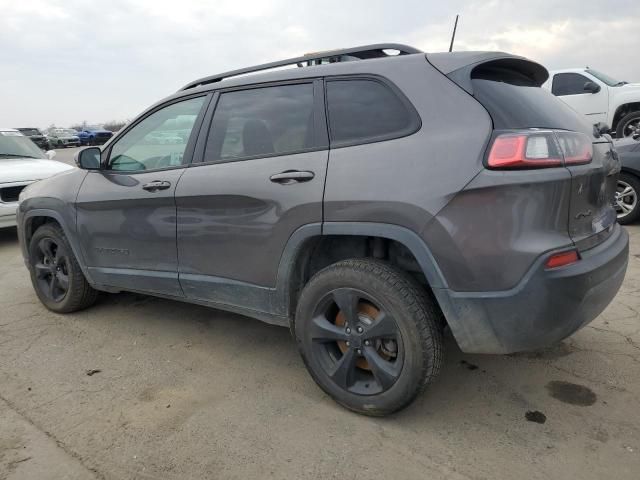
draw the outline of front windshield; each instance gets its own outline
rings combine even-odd
[[[624,85],[626,82],[619,81],[605,74],[595,70],[591,69],[586,69],[586,72],[592,75],[609,86],[617,86]]]
[[[72,129],[64,129],[60,132],[66,135],[77,135],[78,133],[76,130]]]
[[[17,132],[5,131],[0,131],[0,161],[11,158],[29,158],[42,159],[46,158],[43,152],[28,138]]]

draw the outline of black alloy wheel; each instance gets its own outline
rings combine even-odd
[[[350,392],[361,395],[377,394],[388,390],[397,380],[402,370],[404,355],[402,337],[392,315],[380,306],[380,302],[361,291],[349,288],[336,289],[327,295],[318,303],[309,328],[314,352],[325,372],[339,387]]]
[[[361,258],[340,261],[319,271],[306,284],[298,301],[292,332],[296,339],[300,353],[309,372],[318,385],[338,403],[358,413],[374,416],[388,415],[409,405],[435,377],[441,368],[443,355],[442,334],[443,315],[425,287],[409,274],[396,266],[377,259]]]
[[[69,259],[65,254],[64,249],[60,249],[54,239],[45,237],[40,240],[37,245],[37,256],[33,265],[37,282],[38,289],[50,300],[57,303],[62,301],[67,294],[69,287]]]
[[[57,313],[69,313],[86,308],[96,302],[98,292],[89,285],[62,229],[57,223],[47,223],[36,229],[29,243],[29,267],[32,284],[38,297],[45,307]]]

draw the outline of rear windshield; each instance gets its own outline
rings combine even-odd
[[[472,77],[473,95],[487,110],[492,118],[495,129],[545,128],[550,129],[561,129],[582,132],[593,136],[593,126],[579,114],[546,90],[536,86],[523,86],[523,82],[506,83],[502,81],[490,80]]]

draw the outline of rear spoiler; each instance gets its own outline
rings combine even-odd
[[[450,53],[435,53],[426,55],[427,61],[433,66],[469,93],[473,95],[472,78],[489,79],[530,86],[540,87],[550,77],[547,69],[543,66],[526,58],[502,52],[454,52]]]

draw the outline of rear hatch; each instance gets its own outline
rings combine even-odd
[[[566,168],[571,174],[568,220],[568,233],[578,250],[588,249],[605,240],[613,230],[616,219],[613,203],[620,164],[609,137],[600,135],[584,117],[540,87],[548,77],[546,69],[535,62],[501,53],[467,52],[458,54],[429,54],[427,60],[482,104],[491,116],[494,126],[493,144],[488,147],[489,156],[493,154],[498,142],[502,142],[502,153],[507,152],[498,162],[488,160],[487,167],[505,170],[514,169]],[[520,148],[522,158],[508,157]]]

